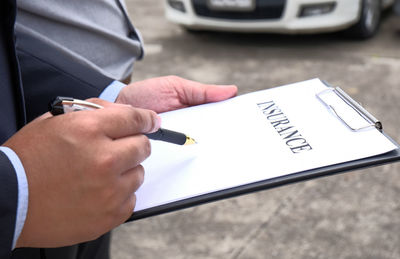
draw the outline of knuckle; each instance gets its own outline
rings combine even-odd
[[[127,203],[126,213],[127,211],[126,215],[127,214],[126,218],[129,218],[132,214],[134,210],[136,203],[136,196],[134,193],[129,200],[128,205]]]
[[[128,219],[129,219],[133,212],[136,202],[136,197],[133,193],[127,200],[120,204],[108,213],[105,221],[105,225],[110,229],[114,228],[119,225],[123,223]]]
[[[183,78],[180,77],[175,75],[169,75],[164,78],[166,84],[173,87],[174,88],[179,88],[183,86],[184,84],[184,82]]]
[[[166,80],[172,83],[178,82],[181,81],[182,78],[178,76],[174,75],[168,75],[166,78]]]
[[[121,223],[122,223],[129,219],[131,216],[134,210],[136,202],[136,195],[134,194],[129,197],[129,198],[121,208],[121,210],[119,216]]]
[[[114,228],[122,223],[124,223],[119,220],[119,217],[115,214],[118,214],[114,211],[109,213],[108,213],[104,220],[104,224],[103,224],[106,230],[107,231],[108,231]]]
[[[135,124],[136,127],[140,128],[145,122],[145,120],[142,115],[138,110],[133,110],[133,115],[132,113],[133,120]]]
[[[101,155],[98,155],[95,163],[95,169],[96,167],[99,171],[109,173],[107,172],[113,171],[118,162],[117,158],[111,153],[109,152],[105,152]]]
[[[135,122],[139,122],[142,121],[142,117],[139,111],[139,109],[135,108],[134,108],[130,109],[130,110],[132,114],[132,117]]]
[[[137,141],[131,147],[130,154],[132,154],[132,156],[136,158],[136,160],[137,164],[138,164],[149,156],[150,156],[151,150],[151,145],[149,139],[143,135],[139,135],[135,138],[137,138]]]
[[[98,128],[97,123],[93,118],[87,118],[77,113],[72,113],[64,115],[67,116],[61,120],[62,126],[63,126],[58,135],[62,140],[64,144],[68,144],[69,147],[74,148],[81,147],[85,143],[92,140],[97,137],[99,132]]]
[[[136,185],[138,189],[142,184],[143,184],[145,176],[145,171],[142,165],[138,165],[136,168],[137,171],[136,176],[136,180],[138,184]],[[135,189],[134,191],[136,191]]]
[[[98,234],[102,234],[112,229],[125,222],[132,215],[136,202],[136,194],[130,194],[130,196],[125,200],[121,202],[112,201],[112,200],[109,201],[105,200],[106,208],[102,217],[101,222],[102,230],[99,232],[93,232],[94,235]]]
[[[86,116],[84,120],[81,119],[79,122],[80,125],[77,127],[80,128],[82,130],[85,135],[96,135],[99,131],[100,125],[99,120],[92,116],[91,117],[87,116]]]
[[[146,158],[150,156],[151,154],[151,144],[148,138],[145,138],[144,140],[144,144],[142,149],[143,151],[143,153]]]
[[[148,132],[156,128],[157,126],[157,115],[154,111],[142,109],[132,109],[132,114],[133,126],[138,130],[141,132]]]
[[[113,211],[117,206],[116,202],[116,198],[118,195],[118,189],[114,184],[110,184],[111,181],[106,181],[102,186],[100,191],[96,192],[98,193],[98,197],[104,208],[108,213]]]
[[[149,156],[151,152],[151,144],[149,139],[144,135],[138,135],[137,138],[138,138],[133,148],[135,148],[134,149],[133,153],[136,155],[144,158]]]

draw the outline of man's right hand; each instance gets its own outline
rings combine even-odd
[[[27,216],[22,232],[17,242],[17,247],[54,247],[65,246],[95,239],[128,219],[132,212],[135,205],[135,192],[143,182],[144,176],[144,171],[140,163],[150,155],[150,144],[148,138],[140,133],[149,133],[158,129],[160,121],[155,113],[147,110],[133,108],[127,105],[113,104],[98,100],[96,102],[107,107],[103,109],[75,112],[53,117],[46,114],[30,123],[23,128],[4,144],[14,150],[19,157],[25,169],[28,181],[29,191],[29,202]]]

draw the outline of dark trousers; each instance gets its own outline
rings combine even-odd
[[[12,254],[12,259],[109,259],[110,255],[109,251],[111,234],[108,233],[93,241],[72,246],[57,248],[40,249],[38,248],[23,248],[14,250]]]
[[[397,15],[400,16],[400,0],[399,0],[395,1],[395,3],[394,10]]]

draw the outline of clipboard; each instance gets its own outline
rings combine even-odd
[[[234,197],[255,192],[269,189],[285,185],[327,176],[348,172],[354,170],[377,166],[398,161],[400,160],[400,145],[397,143],[384,132],[382,123],[372,115],[358,103],[348,95],[341,88],[334,88],[326,82],[321,80],[328,88],[316,94],[316,98],[328,109],[330,109],[335,117],[348,127],[348,130],[357,132],[365,130],[371,127],[375,127],[391,142],[397,147],[393,150],[386,153],[370,157],[355,160],[293,173],[238,186],[204,194],[189,198],[180,200],[134,212],[127,222],[141,219],[183,209],[196,206],[207,203]],[[365,126],[359,127],[354,127],[351,121],[348,121],[337,109],[324,99],[324,94],[333,94],[342,100],[345,105],[356,112],[365,123]]]

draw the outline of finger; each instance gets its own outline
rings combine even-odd
[[[136,202],[136,195],[131,193],[119,206],[114,212],[115,217],[112,224],[109,228],[110,229],[117,227],[125,222],[132,216],[133,212]]]
[[[237,86],[233,85],[207,85],[204,87],[206,93],[204,103],[221,101],[224,100],[231,98],[237,95]]]
[[[123,204],[121,207],[121,214],[125,221],[126,220],[132,215],[130,214],[132,214],[136,204],[136,197],[135,193],[139,188],[142,184],[144,180],[144,171],[143,167],[139,165],[139,166],[133,169],[126,172],[121,176],[120,180],[122,181],[121,188],[124,188],[124,191],[126,191],[127,195]]]
[[[221,101],[236,96],[237,92],[237,87],[234,85],[214,85],[204,84],[188,80],[185,80],[184,87],[181,88],[184,93],[183,96],[187,99],[182,102],[188,105],[197,105],[205,103]]]
[[[109,148],[109,152],[112,152],[118,159],[114,166],[113,171],[120,172],[122,173],[135,167],[142,163],[146,158],[150,156],[151,150],[151,145],[149,139],[142,134],[121,138],[114,140]]]
[[[118,206],[113,209],[116,220],[117,225],[118,225],[127,219],[133,211],[135,205],[136,199],[135,193],[143,182],[144,180],[144,168],[140,165],[130,170],[129,170],[120,176],[118,180],[118,196],[114,197],[113,202]]]
[[[123,189],[124,193],[128,194],[128,195],[136,192],[142,184],[143,184],[145,175],[145,171],[142,165],[139,165],[127,171],[122,174],[119,179],[121,188]]]
[[[94,111],[100,116],[100,121],[102,122],[99,126],[109,138],[115,139],[130,136],[142,133],[148,133],[156,131],[160,126],[161,120],[155,112],[149,110],[134,108],[128,105],[119,105],[117,106],[111,106],[107,108]]]
[[[132,216],[136,203],[137,198],[135,194],[131,194],[126,200],[122,206],[121,217],[122,223],[126,221]]]

